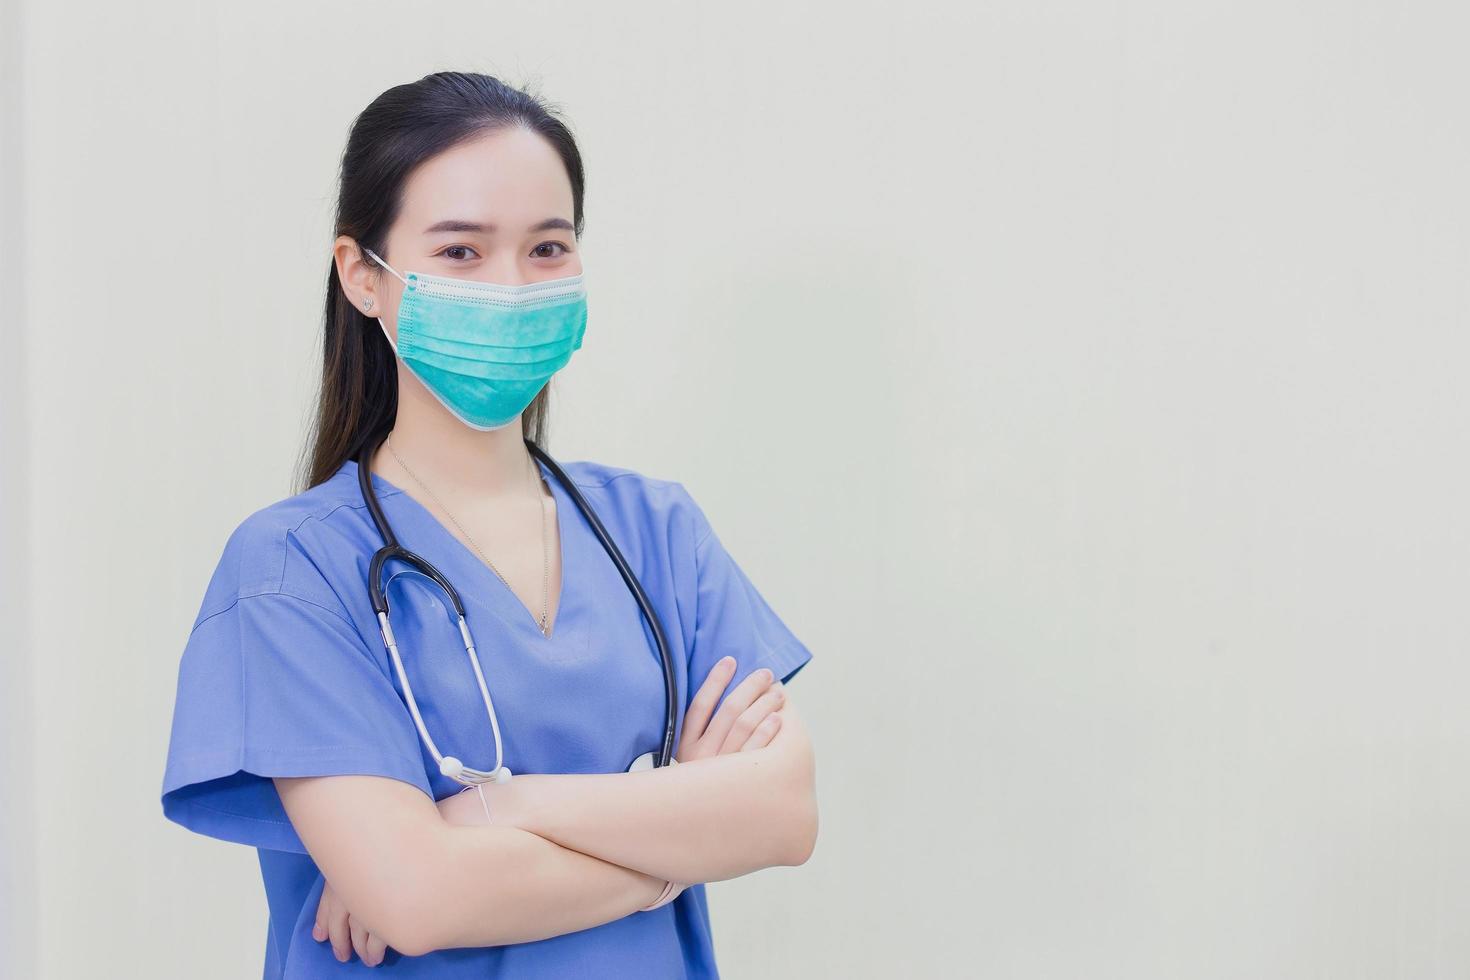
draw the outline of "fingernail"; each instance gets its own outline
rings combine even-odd
[[[760,672],[764,675],[764,679],[767,683],[771,682],[774,678],[773,672],[767,668],[762,668]]]
[[[721,659],[721,666],[733,666],[736,662],[734,656],[727,656]]]

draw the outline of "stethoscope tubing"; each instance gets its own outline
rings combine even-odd
[[[656,767],[667,766],[673,754],[678,705],[677,698],[677,685],[673,662],[661,623],[644,590],[599,518],[580,492],[555,461],[537,445],[526,439],[527,448],[550,469],[579,508],[623,578],[650,627],[659,651],[664,678],[666,701],[666,723],[659,755],[655,762]]]
[[[371,483],[371,460],[382,440],[377,438],[366,441],[357,458],[360,491],[383,543],[371,558],[367,577],[370,600],[416,726],[434,755],[441,758],[441,771],[467,784],[492,780],[503,765],[502,748],[498,722],[466,620],[464,604],[451,582],[429,561],[400,545]],[[406,673],[389,620],[389,606],[382,580],[383,566],[390,560],[401,561],[430,578],[446,592],[456,612],[462,638],[491,722],[496,744],[496,769],[489,772],[471,769],[449,757],[442,757],[424,723]],[[676,676],[666,634],[648,596],[595,512],[558,463],[529,439],[524,440],[528,450],[548,467],[581,512],[628,587],[650,628],[659,653],[665,688],[665,725],[660,749],[652,763],[656,768],[672,764],[678,704]]]

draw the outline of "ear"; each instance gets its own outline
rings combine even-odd
[[[353,237],[342,235],[334,241],[333,251],[338,277],[348,301],[367,316],[381,316],[387,299],[382,293],[382,282],[379,268],[367,258]]]

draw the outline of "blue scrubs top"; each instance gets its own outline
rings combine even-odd
[[[381,543],[359,491],[357,463],[349,459],[326,482],[251,514],[229,536],[182,654],[161,800],[164,816],[195,832],[256,847],[270,910],[263,977],[299,980],[388,968],[399,977],[636,978],[717,977],[704,885],[690,886],[668,905],[570,934],[512,945],[441,950],[413,958],[389,949],[381,966],[369,969],[355,954],[345,965],[310,935],[324,879],[288,820],[270,777],[369,773],[406,781],[439,801],[464,787],[441,774],[415,727],[378,629],[365,584],[368,561]],[[501,728],[507,767],[526,774],[623,772],[638,755],[658,749],[664,720],[664,690],[657,648],[633,597],[577,506],[543,462],[536,461],[556,498],[564,585],[549,639],[529,611],[488,566],[410,495],[375,474],[372,481],[400,543],[434,563],[460,592]],[[722,656],[735,656],[738,669],[726,692],[761,666],[787,681],[812,657],[735,563],[684,486],[599,462],[560,463],[623,553],[661,619],[677,671],[680,731],[690,695]],[[488,718],[447,601],[424,576],[395,561],[387,591],[395,633],[426,726],[441,752],[482,770],[494,766],[494,746]]]

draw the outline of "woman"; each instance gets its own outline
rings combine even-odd
[[[662,660],[637,602],[567,490],[530,448],[545,443],[547,380],[580,347],[585,315],[578,244],[583,226],[583,168],[572,134],[534,97],[483,75],[446,72],[387,90],[355,122],[343,157],[334,255],[327,286],[323,377],[305,490],[253,513],[229,536],[182,656],[162,802],[165,816],[194,831],[257,847],[270,909],[265,977],[335,977],[347,961],[423,977],[716,977],[703,883],[807,860],[817,830],[812,746],[783,686],[812,656],[749,583],[682,484],[591,461],[560,463],[637,575],[668,640],[678,691],[677,765],[637,768],[629,762],[661,746],[667,717]],[[384,542],[359,489],[359,455],[399,543],[431,562],[458,588],[494,706],[481,694],[443,591],[407,564],[384,572],[392,629],[433,753],[417,725],[366,588],[370,558]],[[444,755],[485,773],[506,767],[515,777],[466,787]]]

